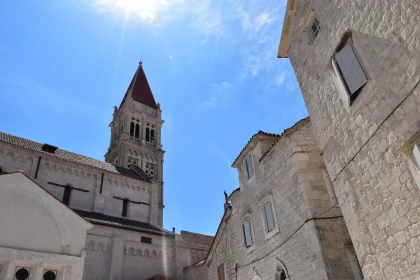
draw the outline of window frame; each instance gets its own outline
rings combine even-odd
[[[355,47],[351,37],[339,45],[339,50],[338,48],[331,58],[332,72],[332,76],[341,99],[345,105],[348,110],[352,105],[353,105],[369,82],[370,78],[362,60]],[[337,55],[338,55],[348,46],[351,50],[355,59],[355,63],[357,63],[366,79],[365,83],[352,93],[349,87],[349,84],[344,75],[342,71],[342,67],[337,59]]]
[[[217,279],[220,280],[225,280],[227,279],[226,274],[226,270],[224,264],[225,263],[222,263],[218,265],[216,269],[217,269]],[[220,270],[223,269],[223,274],[221,278],[220,275],[221,277],[220,273],[221,275]]]
[[[246,219],[242,224],[243,233],[244,237],[244,243],[246,248],[249,248],[253,246],[254,244],[254,240],[252,232],[252,223],[250,219]],[[250,244],[250,245],[247,244],[246,229],[245,224],[248,223],[249,225]]]
[[[246,181],[247,183],[254,177],[255,173],[255,167],[253,159],[253,155],[251,151],[250,151],[245,158],[243,162],[243,163],[245,174]],[[252,174],[253,175],[249,176],[248,163],[248,158],[250,158],[251,165],[252,169]]]
[[[261,208],[261,217],[263,220],[264,228],[264,232],[266,240],[277,234],[279,231],[279,226],[275,209],[274,200],[272,196],[273,195],[266,195],[257,205],[257,207]],[[268,230],[266,221],[265,210],[265,205],[269,202],[270,202],[271,210],[273,217],[274,224],[274,228],[269,231]]]

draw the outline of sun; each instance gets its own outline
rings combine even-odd
[[[146,21],[153,22],[156,20],[160,13],[167,11],[170,7],[170,3],[166,0],[96,0],[96,4],[101,10],[110,12],[108,11],[112,10],[116,13],[122,13],[128,16],[132,15],[140,17],[141,20]]]

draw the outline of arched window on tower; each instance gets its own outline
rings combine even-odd
[[[154,129],[151,129],[150,135],[151,133],[150,140],[152,141],[150,141],[153,145],[155,137],[154,133]]]
[[[136,124],[135,129],[135,138],[137,138],[138,140],[139,136],[139,131],[140,127],[139,129],[139,124]]]
[[[133,137],[134,135],[134,129],[135,127],[133,122],[131,122],[130,125],[130,136]]]
[[[149,142],[150,142],[150,139],[149,130],[150,132],[149,128],[146,128],[146,141]]]

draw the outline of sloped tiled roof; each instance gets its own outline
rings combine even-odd
[[[157,105],[147,79],[144,71],[141,62],[140,62],[136,72],[135,73],[125,95],[120,106],[125,102],[127,96],[131,91],[131,98],[136,101],[152,108],[157,109]]]
[[[232,166],[233,168],[239,158],[248,146],[256,137],[261,136],[268,136],[275,137],[279,137],[282,135],[272,133],[268,133],[260,130],[251,137],[245,146],[241,151],[232,164]]]
[[[115,166],[113,164],[102,161],[78,154],[57,148],[54,153],[45,152],[42,148],[43,144],[23,138],[2,132],[0,132],[0,142],[9,144],[23,148],[32,150],[37,152],[56,157],[63,160],[77,163],[82,164],[117,174],[139,180],[150,182],[149,176],[140,173],[135,171],[131,169]]]
[[[160,229],[150,224],[129,219],[111,216],[100,213],[84,211],[75,209],[75,211],[85,219],[90,222],[94,224],[107,226],[129,230],[134,231],[152,234],[159,235],[163,235],[170,236],[174,235],[172,232],[165,230]]]
[[[269,154],[269,153],[272,149],[279,141],[282,138],[280,137],[286,136],[291,133],[295,131],[297,128],[306,123],[311,120],[309,119],[311,118],[307,117],[303,119],[302,119],[293,125],[292,127],[285,129],[278,139],[272,143],[272,144],[262,156],[259,160],[260,163],[264,158],[265,156]]]

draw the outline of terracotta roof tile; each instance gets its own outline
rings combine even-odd
[[[309,119],[311,118],[307,117],[303,119],[302,119],[293,125],[292,127],[285,129],[278,139],[276,139],[268,149],[262,156],[259,160],[260,163],[264,158],[265,156],[269,154],[269,153],[272,149],[279,141],[281,138],[282,137],[287,135],[294,131],[299,127],[309,121],[311,120]]]
[[[239,158],[251,142],[257,137],[262,135],[264,136],[268,136],[279,137],[282,135],[272,133],[268,133],[260,130],[252,136],[236,158],[232,165],[233,168]]]
[[[112,164],[85,156],[57,148],[54,153],[50,153],[43,151],[42,146],[45,144],[43,144],[23,138],[2,132],[0,132],[0,142],[2,142],[23,148],[50,155],[66,161],[78,163],[82,164],[96,168],[113,173],[139,180],[150,182],[150,178],[143,174],[139,172],[135,172],[134,170],[116,166]]]

